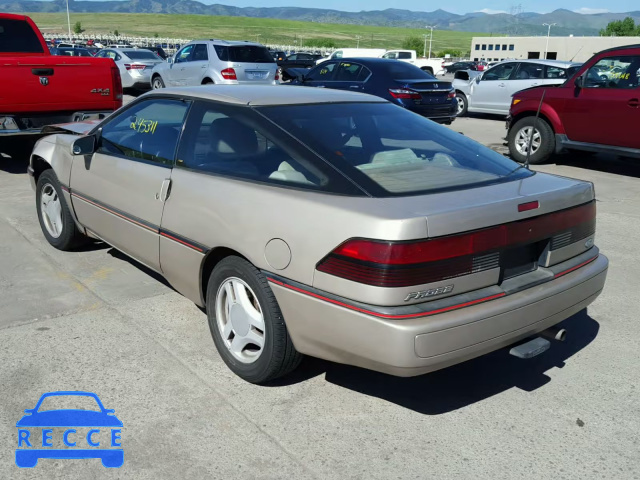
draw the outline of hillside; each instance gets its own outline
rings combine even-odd
[[[546,30],[541,23],[558,23],[551,33],[558,35],[596,35],[609,21],[622,19],[626,16],[630,16],[640,23],[640,11],[621,13],[581,14],[565,9],[559,9],[547,14],[527,12],[516,15],[505,14],[488,14],[477,12],[460,15],[440,10],[429,12],[416,12],[400,9],[389,9],[382,11],[347,12],[335,10],[295,7],[266,7],[262,8],[248,7],[243,8],[218,4],[206,4],[192,0],[155,0],[93,1],[69,0],[71,12],[94,13],[142,13],[208,15],[236,17],[263,18],[337,24],[416,28],[423,28],[425,24],[436,25],[439,30],[453,30],[502,34],[534,35],[545,34]],[[65,0],[56,0],[49,2],[29,0],[0,0],[0,11],[13,12],[64,12],[66,8]]]

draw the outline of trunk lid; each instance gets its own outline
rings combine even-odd
[[[451,92],[452,86],[450,82],[435,80],[415,79],[408,80],[402,79],[396,79],[395,81],[403,88],[412,90],[420,94],[421,98],[421,103],[426,104],[447,104],[450,100],[448,97],[449,92]]]

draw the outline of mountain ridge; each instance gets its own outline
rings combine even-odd
[[[420,12],[394,8],[356,12],[349,12],[332,9],[297,7],[237,7],[217,3],[207,4],[194,0],[129,0],[121,1],[105,0],[99,1],[69,0],[70,11],[80,13],[133,13],[186,14],[265,18],[305,21],[323,23],[415,28],[422,28],[426,25],[435,25],[437,29],[500,34],[525,35],[543,35],[548,31],[541,23],[557,23],[552,29],[552,35],[597,35],[611,20],[620,20],[628,16],[640,23],[640,12],[584,14],[561,8],[549,13],[522,12],[518,14],[473,12],[465,14],[457,14],[438,9],[431,12]],[[49,12],[66,12],[66,0],[41,1],[37,0],[0,0],[0,11],[16,13]]]

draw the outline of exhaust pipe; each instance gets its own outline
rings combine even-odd
[[[555,340],[563,342],[566,340],[566,333],[567,335],[566,329],[554,326],[547,329],[539,333],[541,336],[551,340]]]

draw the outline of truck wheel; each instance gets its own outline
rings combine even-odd
[[[532,133],[533,132],[533,136],[531,144],[531,151],[529,159],[529,163],[534,164],[539,164],[543,163],[549,159],[553,153],[555,148],[555,136],[553,130],[546,120],[539,118],[536,120],[534,116],[530,116],[518,120],[510,129],[508,135],[508,144],[511,157],[517,162],[524,163],[526,160]],[[535,122],[535,131],[532,131]]]
[[[48,242],[54,247],[60,250],[67,251],[72,249],[82,243],[86,238],[78,229],[63,195],[61,187],[56,175],[52,169],[47,169],[38,178],[36,194],[36,203],[38,219],[43,233]]]
[[[228,367],[238,376],[251,383],[261,384],[285,375],[294,370],[300,363],[302,355],[295,350],[276,299],[264,275],[248,261],[236,256],[229,256],[224,259],[213,269],[207,286],[206,309],[211,333],[218,352]]]
[[[162,79],[158,74],[157,76],[153,77],[152,84],[152,89],[160,89],[165,88],[165,85]]]
[[[460,92],[456,92],[457,110],[457,116],[462,116],[466,115],[468,108],[468,102],[467,98],[464,94]]]

